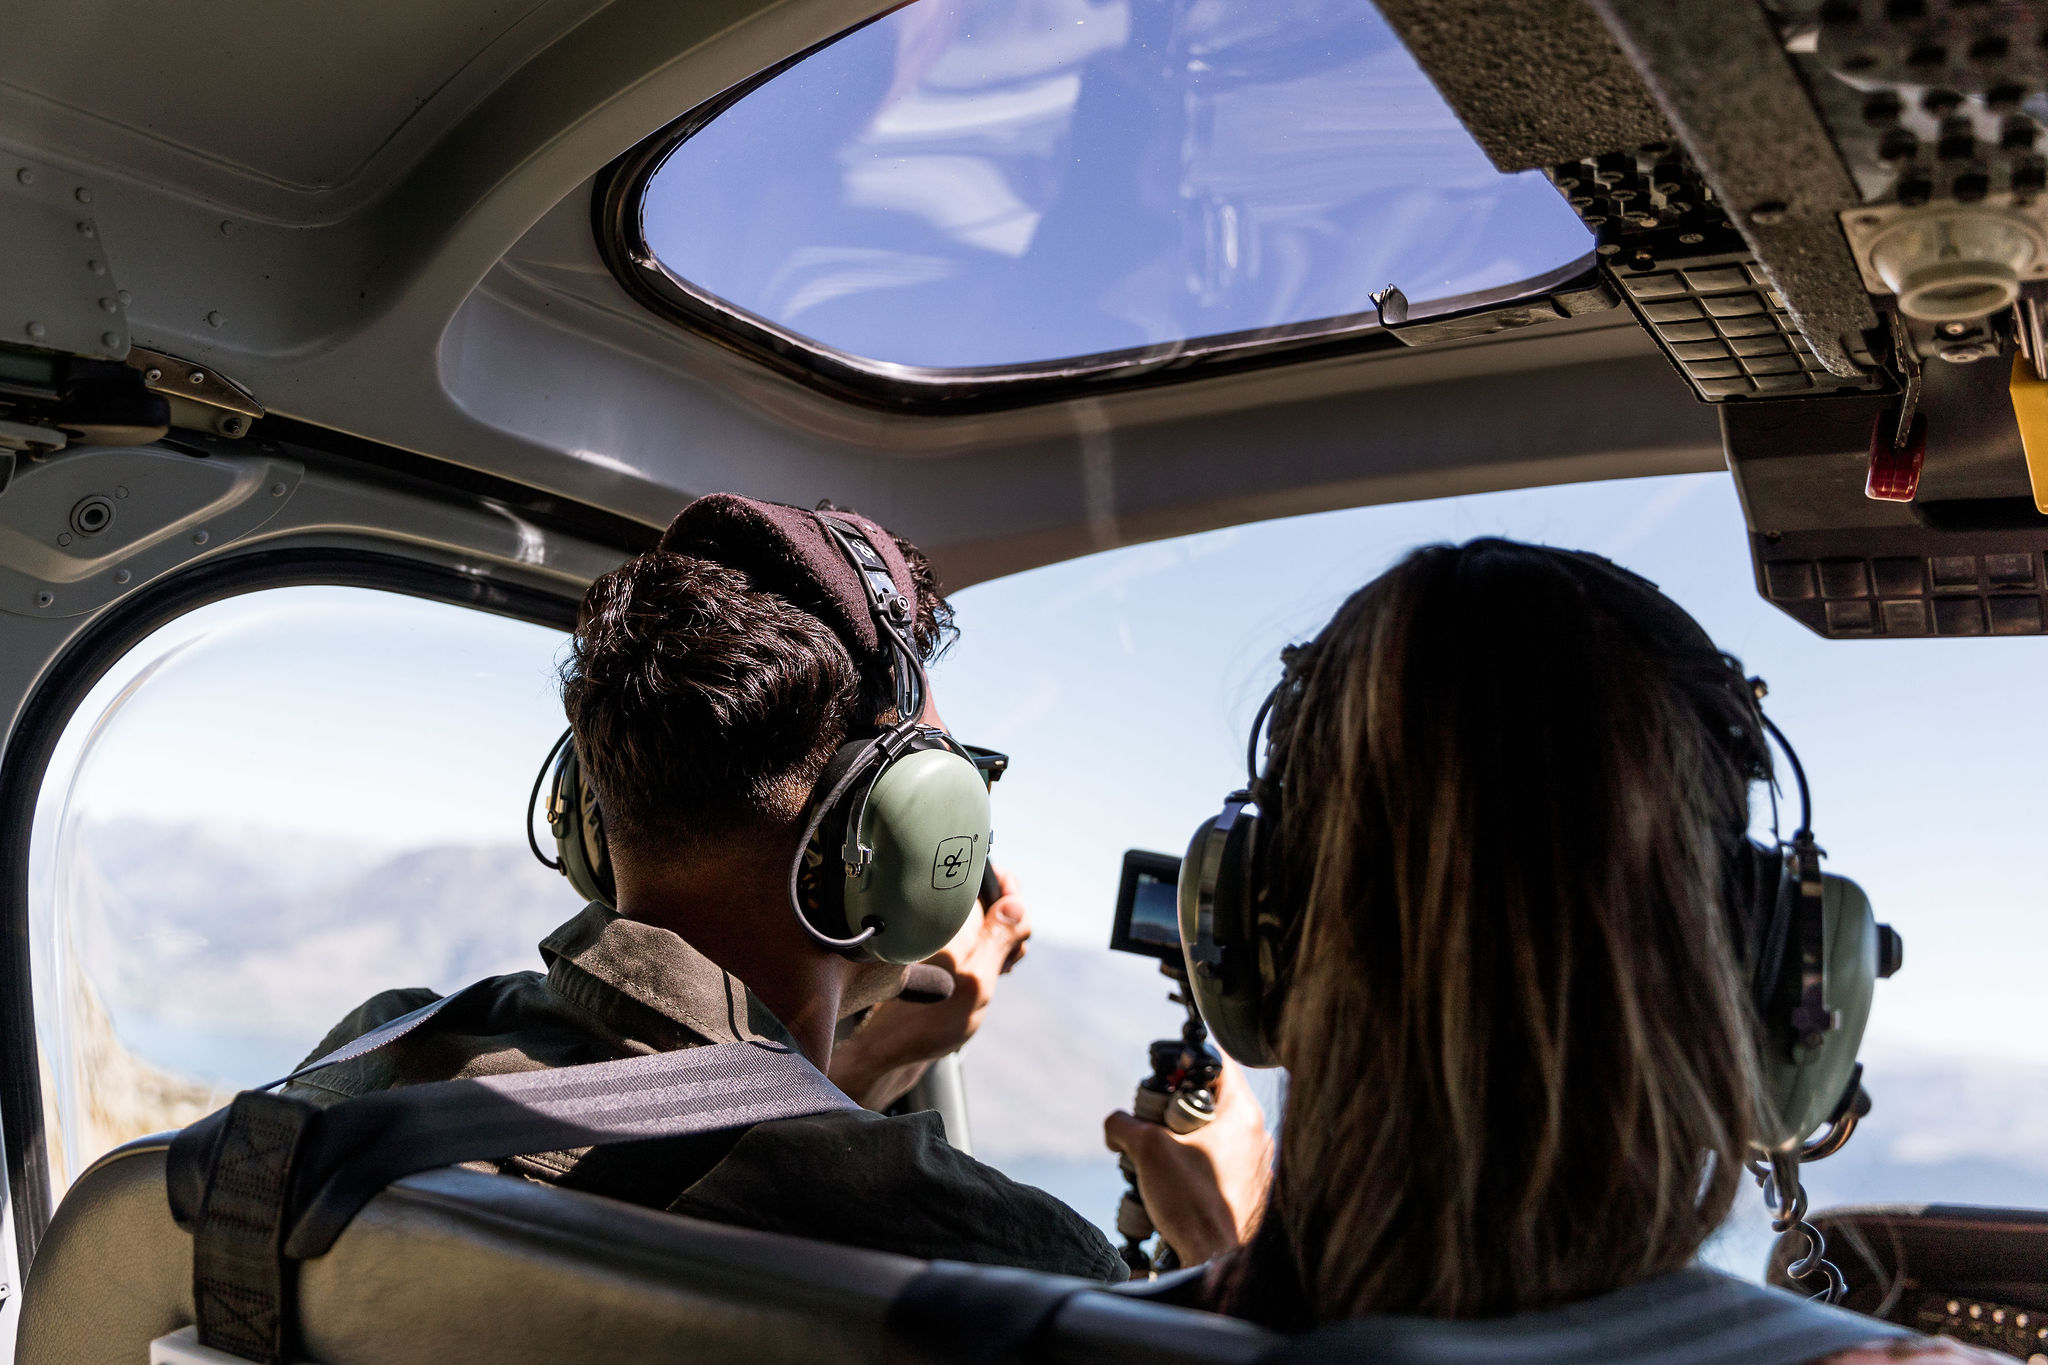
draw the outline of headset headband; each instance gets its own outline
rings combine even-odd
[[[918,721],[924,710],[929,682],[920,656],[903,631],[914,630],[915,606],[898,588],[887,564],[861,527],[822,508],[812,513],[829,538],[849,560],[862,589],[877,631],[890,656],[895,708],[899,723]]]
[[[859,878],[872,864],[876,850],[864,840],[865,810],[885,769],[920,741],[932,738],[971,764],[974,759],[948,734],[922,721],[930,686],[926,669],[908,632],[914,630],[915,606],[897,585],[884,559],[863,527],[822,507],[813,513],[828,539],[845,555],[861,585],[877,634],[890,659],[896,722],[868,741],[851,762],[828,767],[832,785],[815,796],[790,874],[791,898],[807,931],[816,943],[842,953],[861,948],[877,935],[878,928],[872,921],[850,936],[836,938],[814,925],[801,912],[801,878],[806,855],[831,810],[850,799],[839,856],[846,878]]]

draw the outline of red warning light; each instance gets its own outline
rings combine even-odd
[[[1896,411],[1887,411],[1878,416],[1873,426],[1866,494],[1870,499],[1897,502],[1912,502],[1916,495],[1925,456],[1926,418],[1924,413],[1915,413],[1904,446],[1893,446],[1898,421]]]

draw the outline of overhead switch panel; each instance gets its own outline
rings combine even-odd
[[[1679,150],[1662,143],[1549,168],[1549,176],[1596,235],[1603,270],[1700,398],[1711,403],[1743,398],[1794,397],[1881,392],[1889,383],[1876,369],[1853,379],[1830,374],[1801,333],[1767,275],[1696,170]]]

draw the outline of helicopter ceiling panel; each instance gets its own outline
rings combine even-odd
[[[330,221],[384,187],[473,104],[548,45],[604,4],[604,0],[440,0],[424,5],[394,0],[364,0],[344,6],[292,6],[289,23],[266,0],[228,0],[196,6],[122,4],[109,0],[29,0],[9,8],[10,41],[0,48],[0,129],[92,155],[98,164],[154,178],[174,177],[234,211],[300,222]]]

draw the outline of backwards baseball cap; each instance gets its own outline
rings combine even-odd
[[[781,596],[824,621],[847,646],[862,670],[887,667],[890,659],[853,566],[823,528],[816,512],[721,492],[701,497],[686,505],[658,542],[659,550],[712,561],[745,573],[758,588]],[[890,533],[874,521],[836,509],[831,515],[859,526],[881,556],[896,587],[916,610],[920,604],[911,571]]]

